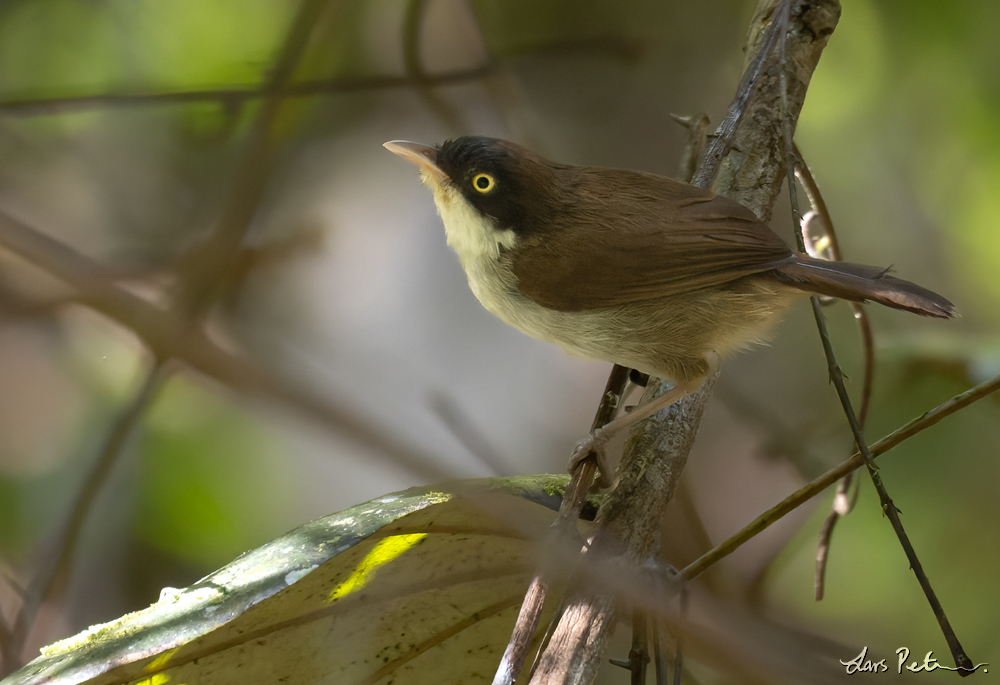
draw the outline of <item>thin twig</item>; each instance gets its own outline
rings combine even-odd
[[[592,432],[604,426],[612,421],[620,411],[625,398],[629,380],[630,369],[614,363],[603,394],[591,426]],[[597,474],[598,484],[601,488],[611,487],[612,475],[599,470]],[[596,453],[591,453],[587,459],[596,461],[597,457]]]
[[[433,392],[427,400],[431,410],[451,432],[458,441],[495,476],[507,476],[514,475],[514,470],[496,450],[459,403],[443,392]]]
[[[448,129],[455,132],[465,132],[467,128],[457,110],[451,106],[437,93],[427,75],[422,63],[421,50],[422,24],[429,0],[409,0],[404,17],[403,28],[403,45],[404,67],[407,75],[412,81],[421,97],[436,116],[441,119]]]
[[[26,98],[0,100],[0,115],[22,117],[44,116],[109,108],[172,105],[207,102],[219,102],[231,110],[237,110],[248,102],[270,97],[278,97],[286,99],[357,93],[388,89],[411,88],[415,86],[447,86],[473,82],[494,75],[499,69],[498,63],[491,61],[473,68],[453,70],[431,75],[425,75],[418,85],[410,75],[385,75],[350,77],[335,77],[297,81],[276,89],[266,84],[242,87],[212,88],[166,92],[140,91],[56,97]],[[632,62],[638,59],[639,52],[634,45],[611,39],[586,39],[551,43],[534,51],[539,55],[556,55],[581,52],[603,54],[622,61]]]
[[[355,93],[378,90],[414,87],[415,82],[409,75],[388,76],[343,77],[306,80],[287,84],[278,90],[267,85],[167,92],[128,92],[58,97],[13,99],[0,101],[0,115],[25,117],[72,113],[107,108],[171,105],[208,102],[220,102],[235,110],[248,102],[273,97],[287,99]],[[495,68],[489,64],[473,68],[450,71],[424,77],[424,84],[434,86],[454,85],[479,80],[490,75]]]
[[[837,484],[838,486],[834,498],[834,502],[820,530],[819,539],[817,546],[814,574],[814,601],[821,601],[825,594],[825,576],[833,530],[842,515],[838,509],[838,503],[844,498],[844,494],[851,483],[851,473]]]
[[[652,623],[653,633],[652,640],[654,655],[653,657],[654,665],[655,685],[667,685],[667,679],[669,678],[668,665],[665,656],[664,634],[665,622],[660,616],[658,612],[654,612],[652,616]]]
[[[637,604],[633,604],[632,611],[632,641],[627,660],[609,659],[611,664],[630,670],[630,685],[645,685],[647,668],[650,660],[648,649],[648,617],[645,611]]]
[[[140,337],[159,359],[179,359],[199,372],[218,380],[232,389],[268,398],[302,411],[333,431],[372,448],[430,481],[448,478],[448,472],[436,464],[436,459],[422,453],[409,443],[393,439],[391,431],[357,412],[353,406],[335,404],[270,373],[260,365],[216,344],[201,327],[188,323],[173,311],[154,304],[105,279],[103,267],[69,247],[9,216],[0,212],[0,243],[29,262],[68,284],[78,291],[81,303],[117,321]]]
[[[623,397],[629,378],[629,369],[615,363],[610,374],[599,406],[592,423],[591,430],[601,427],[613,420],[620,409]]]
[[[841,261],[844,257],[840,247],[833,220],[819,186],[799,149],[793,141],[792,147],[795,158],[795,174],[804,190],[812,208],[821,220],[824,231],[824,236],[827,240],[830,258],[834,261]],[[875,365],[873,331],[864,303],[849,302],[861,331],[864,354],[864,374],[858,419],[860,424],[864,425],[868,414],[873,385]]]
[[[690,590],[688,584],[682,584],[680,591],[679,604],[679,619],[677,625],[676,649],[674,663],[674,672],[673,685],[681,685],[681,681],[683,673],[683,656],[684,634],[685,627],[687,620]]]
[[[819,602],[824,596],[825,578],[832,535],[838,520],[849,513],[855,500],[849,496],[854,473],[847,475],[838,486],[830,512],[821,528],[817,549],[814,577],[814,599]],[[795,158],[795,175],[801,183],[813,210],[821,223],[826,244],[823,246],[832,261],[841,261],[843,257],[832,218],[816,181],[797,146],[793,142],[792,147]],[[858,423],[863,429],[867,417],[872,392],[875,364],[873,331],[864,303],[849,302],[861,330],[864,355],[864,373]]]
[[[633,633],[632,646],[629,653],[631,676],[631,685],[645,685],[647,668],[650,660],[648,649],[648,615],[639,605],[633,605]]]
[[[831,381],[835,388],[858,448],[864,459],[867,470],[878,494],[883,511],[888,518],[915,575],[937,619],[956,664],[964,676],[972,672],[975,666],[962,647],[926,575],[900,520],[898,512],[884,485],[864,436],[862,427],[854,410],[843,379],[843,374],[836,359],[819,296],[813,295],[810,300],[826,357]],[[788,191],[797,243],[800,251],[805,252],[804,236],[794,174],[795,164],[792,128],[788,105],[787,68],[784,42],[780,48],[781,68],[780,72],[785,144],[785,159]],[[787,27],[790,9],[786,6],[778,22]]]
[[[851,458],[805,485],[763,513],[735,534],[701,556],[682,570],[680,576],[686,580],[692,580],[773,524],[842,478],[865,464],[864,457],[857,451]],[[948,400],[870,445],[870,452],[873,457],[878,457],[907,439],[934,425],[946,417],[1000,390],[1000,374]]]
[[[815,318],[820,329],[820,336],[827,356],[831,380],[835,387],[865,465],[878,494],[883,512],[887,516],[937,620],[958,668],[962,674],[967,675],[973,671],[974,665],[962,647],[926,575],[900,520],[898,511],[886,490],[874,462],[874,457],[867,445],[851,405],[850,399],[843,381],[843,375],[833,356],[832,344],[826,326],[819,298],[814,295],[811,299]]]
[[[689,135],[678,168],[678,180],[690,183],[698,169],[702,166],[707,145],[710,120],[706,114],[700,113],[695,115],[682,116],[674,114],[670,115],[672,119],[688,129]]]

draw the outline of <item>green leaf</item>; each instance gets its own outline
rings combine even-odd
[[[157,604],[44,648],[43,655],[6,680],[2,685],[139,683],[143,685],[264,682],[271,683],[465,683],[490,680],[505,647],[527,585],[536,569],[534,542],[542,537],[552,520],[567,478],[561,475],[459,482],[389,495],[315,521],[253,551],[184,590],[165,589]]]

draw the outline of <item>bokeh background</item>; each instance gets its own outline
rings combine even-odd
[[[474,299],[414,168],[380,148],[391,138],[433,143],[464,133],[495,135],[527,144],[555,160],[676,174],[687,133],[669,115],[703,112],[720,121],[742,72],[744,33],[755,4],[747,0],[572,2],[557,0],[347,0],[322,3],[282,100],[254,157],[254,127],[267,106],[260,90],[271,79],[300,5],[286,0],[6,0],[0,4],[0,209],[106,266],[105,275],[153,302],[170,302],[192,261],[233,203],[250,211],[240,259],[220,276],[204,318],[214,339],[305,392],[353,411],[454,478],[563,471],[571,448],[589,427],[610,366],[571,358],[496,321]],[[990,0],[964,2],[845,0],[842,19],[815,73],[796,137],[824,192],[847,260],[887,266],[954,300],[963,318],[943,323],[871,307],[878,363],[867,433],[872,440],[1000,370],[1000,40],[1000,4]],[[286,402],[248,394],[177,366],[137,423],[85,524],[67,588],[36,625],[27,650],[154,602],[163,586],[183,586],[303,522],[431,479],[426,471]],[[0,550],[4,573],[29,583],[116,418],[133,399],[152,365],[150,352],[131,330],[89,308],[52,275],[0,247]],[[776,328],[772,343],[727,361],[686,475],[688,490],[711,541],[720,541],[805,481],[847,457],[852,443],[830,385],[810,310],[803,302]],[[812,562],[829,492],[709,573],[713,591],[774,621],[859,647],[867,644],[887,658],[900,645],[950,661],[936,625],[868,482],[862,482],[858,508],[835,531],[825,601],[812,600]],[[948,614],[974,661],[1000,662],[1000,405],[987,398],[880,458],[882,474]],[[838,353],[856,393],[862,377],[860,336],[847,305],[827,308]],[[0,583],[0,606],[9,618],[18,604],[11,583]],[[772,226],[791,242],[789,211],[780,201]],[[247,172],[260,174],[259,196],[239,200]],[[476,438],[496,458],[488,464],[469,450],[469,434]]]

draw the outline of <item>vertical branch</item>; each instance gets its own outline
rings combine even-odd
[[[619,554],[636,564],[652,553],[662,509],[670,499],[691,448],[715,379],[709,379],[699,391],[636,427],[627,443],[619,471],[619,483],[598,513],[599,529],[590,553],[599,555]],[[710,168],[721,158],[719,180],[712,186],[717,192],[738,199],[766,220],[782,183],[784,165],[780,118],[781,92],[771,41],[751,39],[750,61],[744,83],[726,121],[731,121],[733,149],[727,158],[710,149],[705,165]],[[530,683],[534,684],[585,683],[592,681],[617,618],[618,598],[609,592],[578,586],[569,596],[564,613]],[[841,14],[838,0],[815,0],[794,2],[794,22],[784,31],[774,26],[775,2],[762,2],[750,36],[786,41],[790,67],[789,116],[797,118],[811,74]],[[659,381],[651,381],[644,400],[663,391],[667,386]],[[702,173],[695,178],[705,184],[713,175]]]

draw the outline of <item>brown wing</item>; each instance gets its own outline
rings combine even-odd
[[[560,205],[551,211],[550,230],[544,239],[526,235],[523,248],[516,251],[512,266],[522,293],[545,307],[562,311],[582,311],[672,295],[718,285],[795,260],[791,249],[749,210],[738,203],[705,190],[667,178],[638,172],[577,167],[562,170],[568,190]]]

